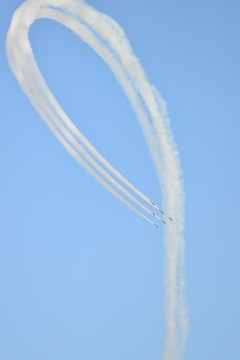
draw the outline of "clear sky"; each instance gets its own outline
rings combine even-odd
[[[23,0],[2,0],[0,27],[1,95],[0,152],[1,166],[0,189],[1,194],[0,261],[0,358],[6,360],[78,360],[160,359],[163,351],[165,330],[164,317],[163,252],[162,229],[157,229],[132,212],[104,189],[77,164],[55,138],[35,111],[10,70],[5,53],[5,39],[13,13]],[[239,6],[236,0],[181,1],[165,0],[88,0],[90,5],[114,18],[124,30],[151,83],[156,86],[167,103],[173,132],[180,154],[183,171],[186,196],[186,256],[187,302],[190,320],[190,331],[184,360],[239,360],[239,106]],[[29,35],[35,57],[48,85],[67,114],[99,151],[134,185],[147,196],[161,205],[161,195],[156,175],[140,127],[126,97],[107,66],[91,49],[65,27],[51,20],[38,20],[31,26]]]

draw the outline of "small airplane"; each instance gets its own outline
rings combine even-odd
[[[165,225],[166,223],[166,221],[162,219],[161,220]]]
[[[154,206],[156,206],[156,203],[154,201],[150,200],[150,203]]]
[[[168,216],[168,220],[169,218],[172,222],[173,220],[174,219],[170,216]]]
[[[161,227],[156,223],[153,224],[158,228]]]
[[[150,211],[152,212],[150,213],[158,219],[161,220],[161,218],[157,216],[155,212],[154,211]]]
[[[166,214],[165,213],[163,210],[159,209],[162,214]]]

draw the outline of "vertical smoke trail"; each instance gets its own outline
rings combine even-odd
[[[174,222],[169,226],[165,227],[164,241],[165,245],[165,273],[166,295],[165,299],[167,332],[163,360],[174,360],[182,358],[188,329],[185,300],[184,257],[184,239],[182,234],[184,226],[184,195],[181,177],[181,168],[178,154],[171,131],[165,103],[158,92],[148,81],[145,73],[139,61],[135,56],[123,31],[115,21],[106,15],[100,13],[80,0],[27,0],[15,13],[7,37],[7,50],[10,65],[20,84],[31,100],[36,109],[44,119],[57,137],[77,161],[111,192],[116,196],[113,189],[103,181],[97,173],[80,157],[79,153],[103,176],[119,190],[136,202],[138,202],[97,163],[94,158],[120,181],[144,200],[150,201],[135,188],[103,158],[74,125],[61,108],[48,88],[38,68],[33,56],[28,39],[28,29],[35,19],[47,17],[57,21],[70,28],[98,54],[110,67],[126,94],[137,116],[150,151],[161,187],[163,197],[164,209],[174,217]],[[120,194],[118,198],[122,201]]]

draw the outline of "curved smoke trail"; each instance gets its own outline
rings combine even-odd
[[[106,161],[80,132],[64,112],[48,88],[38,68],[32,52],[28,37],[29,26],[38,18],[49,18],[57,21],[68,27],[90,46],[108,65],[113,72],[127,96],[136,114],[142,128],[161,185],[164,207],[174,218],[174,222],[169,226],[165,228],[165,274],[166,294],[165,298],[167,331],[163,360],[174,360],[182,358],[188,329],[185,300],[184,257],[184,239],[182,235],[184,224],[184,195],[181,177],[181,169],[178,154],[171,131],[165,103],[155,87],[149,84],[145,73],[139,61],[135,56],[127,39],[122,29],[112,18],[97,11],[81,0],[28,0],[19,7],[14,14],[7,36],[6,46],[9,63],[20,85],[31,101],[35,108],[61,143],[78,162],[98,181],[110,192],[129,207],[147,220],[151,222],[120,195],[112,186],[150,213],[150,211],[129,193],[116,179],[148,203],[151,201],[129,183],[125,178]]]

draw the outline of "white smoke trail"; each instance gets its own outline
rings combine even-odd
[[[167,330],[165,349],[163,360],[174,360],[182,358],[188,329],[184,290],[185,286],[184,273],[184,240],[182,234],[184,223],[184,195],[181,177],[181,170],[178,155],[171,131],[164,101],[154,87],[150,85],[140,63],[133,53],[129,43],[123,31],[115,21],[106,15],[100,13],[80,0],[27,0],[15,13],[7,37],[7,51],[10,65],[21,86],[29,97],[32,103],[54,133],[75,159],[104,186],[117,197],[137,212],[137,210],[128,203],[90,167],[94,168],[122,193],[149,212],[149,210],[142,205],[115,180],[96,162],[94,158],[126,186],[148,203],[149,199],[142,194],[135,188],[100,155],[74,125],[60,107],[45,83],[34,59],[28,38],[28,29],[35,19],[46,17],[57,21],[70,28],[84,41],[95,50],[109,66],[120,83],[136,113],[148,145],[159,180],[161,184],[164,206],[168,212],[174,217],[174,222],[166,228],[164,239],[165,245],[166,320]],[[82,159],[79,153],[92,165],[90,166]]]
[[[131,200],[148,212],[149,214],[151,211],[139,202],[120,185],[92,158],[73,136],[71,126],[79,138],[83,139],[88,145],[90,142],[85,141],[83,136],[71,122],[67,115],[62,110],[48,89],[41,75],[31,52],[30,45],[26,36],[26,29],[23,33],[19,32],[17,33],[18,39],[10,38],[8,50],[9,50],[8,55],[11,66],[14,66],[15,72],[22,87],[29,97],[33,105],[50,127],[51,122],[70,143],[79,152],[85,157],[87,161],[109,181]],[[103,186],[103,182],[99,180],[101,177],[96,178]],[[110,191],[116,196],[116,192],[112,190]],[[118,196],[119,200],[124,198]],[[20,20],[23,20],[22,15]],[[68,124],[70,128],[69,132]],[[110,188],[108,185],[108,191]],[[17,42],[18,46],[15,45]]]

